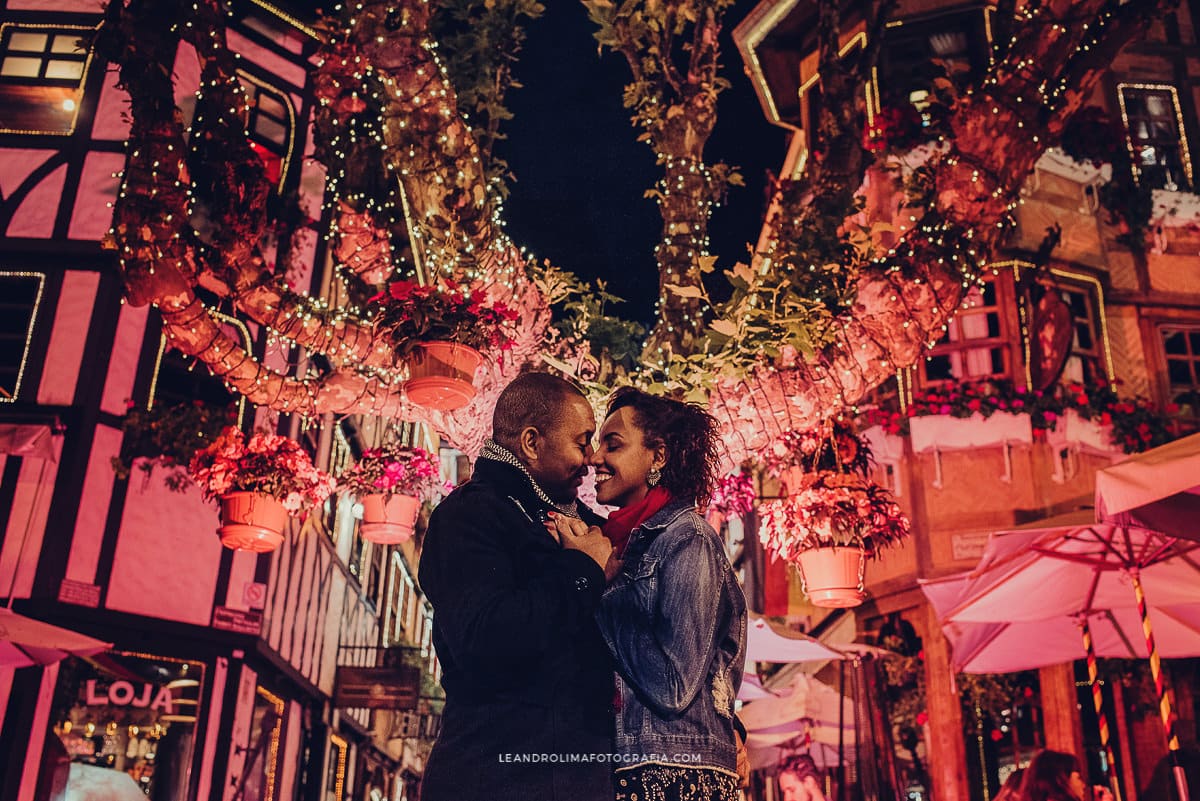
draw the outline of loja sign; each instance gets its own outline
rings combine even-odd
[[[154,692],[154,684],[143,683],[139,692],[131,682],[124,680],[115,681],[107,687],[106,693],[101,687],[102,694],[97,694],[97,680],[91,679],[86,682],[86,705],[91,706],[129,706],[159,710],[167,714],[174,714],[174,701],[170,688],[165,686]]]

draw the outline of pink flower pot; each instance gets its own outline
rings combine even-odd
[[[223,545],[228,548],[263,553],[272,551],[283,542],[283,534],[288,522],[288,513],[280,501],[266,494],[242,491],[228,493],[221,498],[221,525],[218,530]]]
[[[363,511],[361,530],[362,537],[371,542],[379,544],[397,544],[407,541],[413,536],[415,523],[420,509],[420,502],[418,498],[406,495],[396,495],[372,494],[359,498]]]
[[[845,608],[861,605],[865,594],[862,589],[862,578],[864,573],[866,553],[857,547],[822,547],[803,551],[797,555],[797,563],[810,601],[817,606],[831,608]]]
[[[434,341],[420,344],[406,360],[410,373],[409,379],[403,383],[403,388],[409,400],[414,404],[439,411],[450,411],[467,405],[475,395],[473,383],[474,374],[482,362],[482,355],[471,347],[455,343]]]

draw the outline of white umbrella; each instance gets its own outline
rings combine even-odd
[[[843,655],[813,638],[801,633],[776,628],[763,617],[752,614],[748,618],[746,653],[746,661],[748,665],[757,662],[785,663],[842,659]]]
[[[1200,541],[1200,434],[1195,434],[1130,457],[1119,463],[1096,472],[1096,507],[1098,520],[1129,526],[1141,526],[1174,536]]]
[[[0,666],[13,668],[54,664],[69,655],[88,656],[111,648],[111,644],[12,612],[9,608],[0,607]]]

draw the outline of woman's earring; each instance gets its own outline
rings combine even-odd
[[[661,481],[661,473],[660,469],[656,467],[652,467],[648,472],[646,478],[646,482],[650,487],[654,487]]]

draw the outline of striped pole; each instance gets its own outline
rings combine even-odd
[[[1104,709],[1101,685],[1098,679],[1098,665],[1092,636],[1086,615],[1080,615],[1081,631],[1085,647],[1089,682],[1095,711],[1097,716],[1102,748],[1105,756],[1105,773],[1114,797],[1114,801],[1123,801],[1115,769],[1114,756],[1110,738],[1110,730]]]
[[[1178,758],[1180,746],[1178,737],[1175,730],[1175,721],[1168,692],[1166,688],[1162,672],[1161,660],[1155,644],[1143,590],[1137,569],[1130,572],[1147,648],[1151,670],[1159,703],[1159,711],[1163,726],[1180,801],[1189,801],[1189,795],[1186,777]]]

